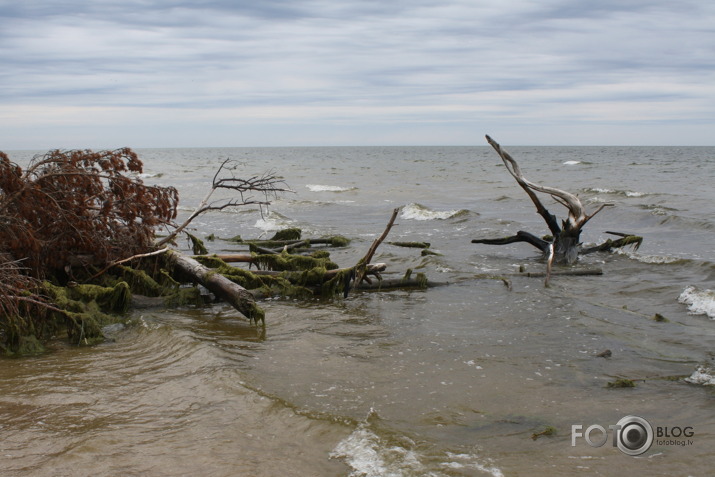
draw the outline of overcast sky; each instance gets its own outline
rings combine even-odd
[[[349,145],[484,145],[484,133],[510,145],[715,145],[715,2],[698,0],[217,0],[0,0],[0,150],[66,148]]]

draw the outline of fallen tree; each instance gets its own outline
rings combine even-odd
[[[358,263],[345,269],[332,262],[327,248],[347,246],[349,239],[339,236],[304,239],[299,229],[283,230],[267,241],[231,239],[249,246],[249,253],[211,256],[200,239],[187,232],[189,224],[201,214],[249,204],[268,205],[271,197],[290,190],[273,173],[244,179],[234,177],[229,160],[222,163],[214,176],[209,193],[181,225],[172,223],[177,216],[178,194],[175,188],[144,185],[140,177],[144,165],[132,150],[125,148],[112,151],[53,151],[33,159],[25,171],[0,152],[0,349],[9,354],[33,352],[41,348],[39,342],[64,330],[73,344],[90,344],[102,340],[102,326],[116,322],[130,307],[202,305],[211,300],[224,300],[251,321],[265,323],[265,315],[256,302],[257,298],[277,295],[296,297],[347,295],[351,289],[382,289],[382,275],[387,265],[370,263],[378,246],[387,236],[400,209],[395,209],[387,227]],[[191,241],[194,254],[205,254],[193,259],[169,247],[183,231]],[[430,285],[421,273],[415,279],[385,280],[384,287],[425,287]],[[230,265],[226,262],[245,262],[262,270],[255,272]],[[212,199],[218,190],[231,192],[230,197]],[[157,242],[156,231],[161,227],[170,232]]]
[[[507,169],[536,206],[537,212],[545,221],[552,235],[540,237],[525,231],[518,231],[514,236],[492,239],[473,239],[472,243],[496,245],[502,245],[520,242],[525,242],[541,250],[547,259],[547,266],[545,283],[548,285],[552,267],[554,261],[561,261],[572,265],[577,259],[579,254],[591,253],[599,251],[606,251],[632,244],[636,248],[642,243],[642,237],[629,234],[607,232],[623,237],[615,241],[608,240],[602,244],[584,249],[580,237],[584,226],[598,213],[606,207],[613,204],[601,204],[593,213],[587,214],[585,209],[580,200],[576,195],[559,189],[534,183],[526,179],[517,162],[495,141],[487,135],[487,141],[499,155]],[[560,225],[556,216],[543,205],[536,192],[545,193],[567,208],[568,215],[566,220],[562,220]]]

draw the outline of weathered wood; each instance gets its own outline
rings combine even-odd
[[[385,278],[369,283],[363,282],[356,288],[359,290],[374,290],[399,289],[412,289],[416,288],[421,289],[447,285],[450,283],[446,282],[439,282],[431,281],[426,279],[422,280],[418,278],[411,277],[407,279],[403,278]]]
[[[379,273],[384,271],[387,267],[386,263],[367,264],[366,270],[366,274],[378,275]],[[327,281],[333,278],[340,273],[351,270],[351,268],[346,268],[327,270],[323,276],[324,280]],[[264,276],[280,276],[286,273],[284,271],[256,270],[250,272],[255,275]]]
[[[562,261],[572,265],[577,259],[579,254],[583,254],[609,250],[633,244],[637,249],[643,238],[627,234],[614,233],[622,238],[618,240],[610,240],[600,245],[584,249],[581,244],[580,237],[583,228],[589,220],[604,208],[613,204],[601,204],[593,213],[588,214],[580,200],[576,195],[553,187],[544,186],[530,181],[525,177],[516,161],[495,141],[487,135],[487,141],[499,155],[508,171],[530,198],[551,232],[552,236],[540,238],[528,232],[518,231],[516,235],[507,237],[491,239],[474,239],[472,243],[495,245],[502,245],[520,242],[529,243],[543,252],[547,259],[546,273],[538,276],[545,276],[545,286],[548,286],[554,261]],[[568,210],[568,218],[559,223],[555,215],[551,214],[542,203],[536,192],[546,193]]]
[[[219,259],[227,263],[254,263],[255,259],[254,255],[246,254],[217,254],[209,256],[214,257]]]
[[[603,275],[602,269],[598,268],[591,268],[589,269],[558,270],[552,270],[550,274],[554,276],[594,276]],[[546,277],[548,274],[548,272],[521,272],[512,276],[537,277]]]
[[[395,246],[409,248],[419,248],[424,249],[429,248],[431,244],[426,242],[415,242],[395,241],[394,240],[386,243]]]
[[[400,207],[394,209],[386,227],[380,237],[374,241],[367,253],[358,263],[354,268],[354,277],[352,276],[348,277],[348,282],[346,283],[344,295],[346,298],[351,287],[349,281],[353,278],[352,288],[355,288],[365,280],[367,272],[367,268],[378,247],[388,235],[400,210]]]
[[[250,320],[260,321],[264,322],[264,312],[257,306],[253,295],[247,290],[218,273],[206,267],[192,258],[175,251],[170,251],[167,255],[168,262],[183,273],[189,276],[209,290],[217,297],[227,302],[246,317]]]

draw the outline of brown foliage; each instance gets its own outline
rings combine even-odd
[[[89,150],[51,151],[44,155],[35,157],[25,171],[0,151],[0,250],[14,260],[23,260],[23,266],[28,267],[34,276],[41,276],[66,267],[81,257],[85,263],[103,264],[152,249],[155,227],[170,223],[176,216],[178,193],[173,187],[157,187],[144,185],[138,174],[142,172],[142,162],[130,148],[95,152]]]

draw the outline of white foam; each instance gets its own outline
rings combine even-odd
[[[701,290],[694,286],[688,286],[683,291],[678,298],[678,302],[688,305],[688,309],[691,314],[699,315],[704,314],[713,319],[715,319],[715,291],[709,289]]]
[[[314,192],[343,192],[347,191],[354,190],[357,188],[352,188],[330,185],[325,185],[309,184],[305,187]]]
[[[453,468],[473,468],[485,473],[492,475],[494,477],[504,477],[503,471],[494,466],[489,466],[481,463],[477,456],[473,454],[459,454],[447,453],[447,456],[453,461],[442,464],[443,466]]]
[[[643,263],[654,264],[664,264],[675,263],[683,259],[670,256],[653,255],[643,254],[640,253],[622,249],[615,249],[615,253],[625,255],[630,258],[638,261]]]
[[[564,165],[576,165],[581,163],[581,161],[571,160],[563,162]]]
[[[685,379],[688,383],[703,385],[715,385],[715,377],[713,374],[713,370],[704,366],[700,366],[693,372],[691,376]]]
[[[399,477],[405,475],[418,475],[423,468],[415,452],[398,446],[387,447],[383,445],[380,438],[362,423],[353,433],[339,443],[331,453],[329,457],[341,459],[353,469],[349,476],[356,477]]]
[[[636,191],[620,190],[616,190],[604,188],[591,188],[586,190],[596,193],[605,194],[616,194],[623,195],[627,197],[642,197],[648,195],[647,193]]]
[[[399,445],[388,445],[380,437],[370,430],[368,422],[363,422],[347,437],[338,443],[334,450],[330,453],[330,457],[340,459],[352,468],[350,477],[400,477],[408,475],[429,475],[436,476],[442,474],[427,467],[422,460],[424,456],[413,450],[405,448]],[[496,477],[503,477],[501,470],[496,467],[483,463],[483,459],[473,454],[457,454],[448,452],[443,462],[436,464],[440,467],[450,469],[460,469],[471,468]]]
[[[259,218],[254,226],[255,227],[265,231],[276,231],[291,225],[292,220],[280,214],[274,212],[270,212],[266,214],[261,218]]]
[[[422,205],[414,203],[410,203],[403,208],[401,216],[402,218],[422,221],[431,220],[442,220],[447,219],[465,211],[462,210],[436,211]]]

